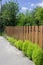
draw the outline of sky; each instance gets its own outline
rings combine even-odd
[[[19,7],[21,12],[26,12],[26,10],[30,10],[29,11],[33,10],[33,8],[37,7],[35,6],[39,6],[43,7],[43,0],[14,0],[12,1],[17,1],[19,3]],[[2,0],[2,3],[8,2],[10,0]]]

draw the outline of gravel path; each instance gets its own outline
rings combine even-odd
[[[4,37],[0,36],[0,65],[34,65],[34,63],[28,59],[28,58],[23,56],[22,52],[17,49],[9,44],[9,43]]]

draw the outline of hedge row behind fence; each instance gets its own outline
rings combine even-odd
[[[43,26],[17,26],[11,27],[13,26],[9,26],[7,27],[6,27],[5,31],[7,35],[14,37],[17,39],[26,40],[30,40],[34,43],[38,43],[42,49],[43,45]]]

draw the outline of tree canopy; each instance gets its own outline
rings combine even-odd
[[[6,25],[14,25],[15,27],[16,23],[16,18],[18,11],[19,13],[19,8],[17,3],[13,2],[9,2],[2,5],[2,16],[1,16],[4,21],[5,21]]]
[[[42,7],[39,7],[35,8],[33,12],[34,12],[34,18],[36,22],[37,25],[43,25],[43,8]]]
[[[2,5],[2,8],[1,15],[0,15],[3,23],[5,24],[3,25],[12,26],[25,26],[23,25],[27,26],[38,25],[43,25],[43,8],[42,7],[38,7],[34,8],[31,12],[28,10],[24,13],[26,14],[19,12],[19,8],[18,3],[10,1]]]

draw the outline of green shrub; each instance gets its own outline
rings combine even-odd
[[[16,39],[12,39],[11,42],[12,45],[16,45],[15,44],[17,40]]]
[[[23,44],[22,50],[27,57],[27,50],[29,43],[28,39],[27,41],[26,39]]]
[[[10,43],[11,42],[12,45],[15,45],[15,43],[17,40],[11,37],[7,37],[7,39]]]
[[[32,55],[34,48],[34,44],[31,42],[30,42],[27,49],[27,57],[28,55],[29,59],[32,59]]]
[[[19,40],[16,42],[16,47],[21,50],[22,50],[23,41]]]
[[[35,65],[43,65],[43,53],[42,49],[39,48],[35,48],[33,52],[32,59],[35,63]]]
[[[35,63],[35,65],[43,65],[43,52],[41,48],[36,44],[34,44],[31,42],[27,40],[24,41],[24,42],[20,40],[17,41],[17,40],[11,37],[7,37],[8,41],[12,43],[11,44],[16,46],[18,49],[23,50],[24,54],[34,61]]]
[[[38,44],[36,42],[34,45],[34,49],[40,48]]]

